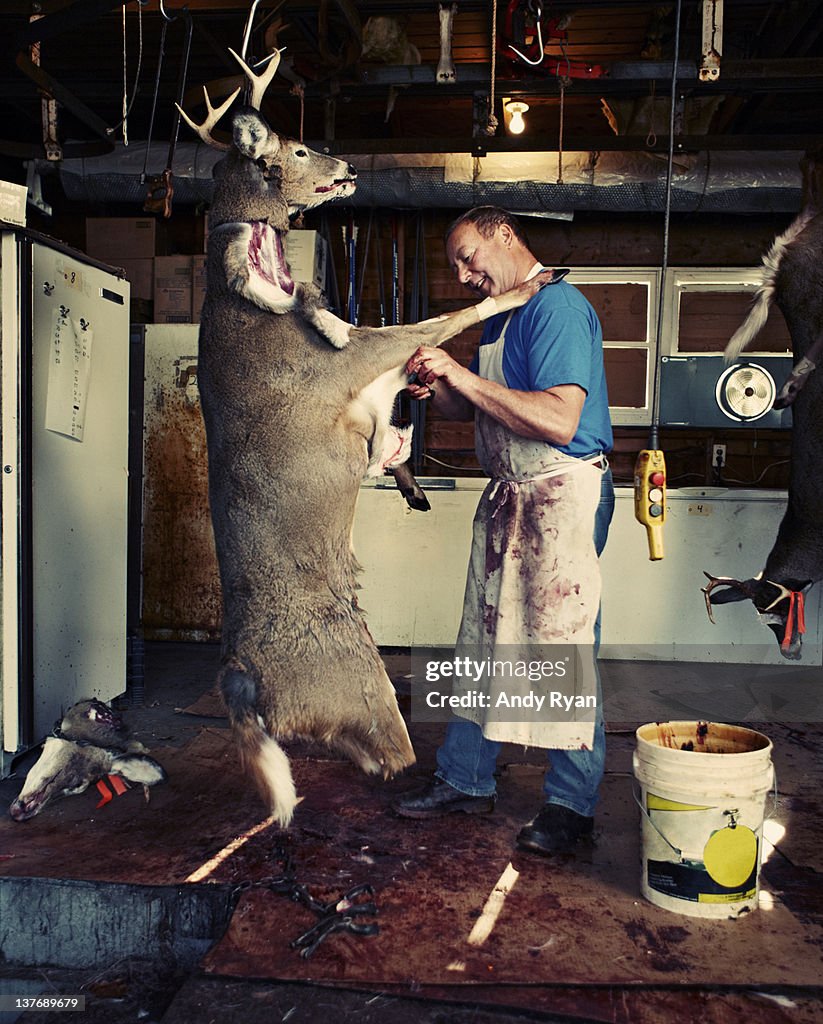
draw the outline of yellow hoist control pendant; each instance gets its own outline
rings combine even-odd
[[[664,557],[663,534],[663,525],[666,514],[666,471],[664,453],[659,450],[641,450],[638,455],[634,471],[634,506],[636,519],[647,528],[650,560],[659,560]]]

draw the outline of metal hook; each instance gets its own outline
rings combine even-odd
[[[246,23],[244,30],[243,41],[242,47],[240,53],[244,61],[246,60],[246,55],[254,18],[260,0],[253,0]]]
[[[159,6],[160,12],[162,16],[166,22],[170,23],[176,20],[176,16],[171,16],[166,13],[164,6],[164,0],[159,0]]]
[[[537,31],[538,51],[540,55],[538,59],[533,61],[520,51],[511,43],[508,44],[509,48],[518,55],[521,60],[531,66],[536,66],[542,63],[545,57],[544,48],[544,44],[542,38],[542,23],[539,17],[536,20]]]

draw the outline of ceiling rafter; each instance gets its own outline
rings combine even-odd
[[[435,72],[439,42],[435,0],[327,0],[335,52],[342,52],[345,32],[355,14],[364,22],[371,15],[403,15],[404,25],[424,56],[421,65],[328,67],[320,58],[319,0],[261,0],[252,47],[264,48],[261,26],[271,14],[283,19],[279,42],[286,45],[286,59],[305,82],[306,137],[358,152],[397,150],[473,151],[472,107],[476,97],[489,90],[490,0],[459,0],[454,46],[458,82],[450,86],[436,85]],[[684,48],[677,80],[685,98],[726,97],[706,135],[678,139],[679,144],[728,149],[788,148],[823,136],[823,117],[817,97],[823,90],[823,61],[814,57],[823,34],[823,1],[725,0],[726,51],[718,83],[700,83],[697,78],[701,0],[684,0]],[[0,13],[0,36],[11,49],[0,66],[0,121],[9,144],[21,151],[38,146],[40,91],[14,64],[19,45],[42,36],[42,73],[59,83],[103,124],[119,122],[123,85],[120,0],[40,0],[46,17],[29,25],[30,0],[6,0]],[[655,0],[587,0],[576,4],[555,0],[553,9],[577,12],[570,25],[568,52],[575,59],[603,65],[609,74],[601,79],[572,79],[566,91],[566,133],[595,149],[648,148],[640,133],[614,137],[599,106],[603,97],[657,103],[668,94],[671,66],[666,60],[666,26],[654,21]],[[226,47],[239,43],[250,0],[184,0],[195,21],[195,41],[189,78],[189,90],[235,71]],[[533,97],[529,126],[532,140],[557,143],[559,86],[556,76],[525,69],[499,56],[496,94]],[[138,140],[146,126],[152,98],[160,25],[157,0],[150,0],[142,10],[144,72],[130,118],[129,136]],[[297,124],[298,100],[290,94],[291,82],[279,79],[264,108],[280,127]],[[158,110],[171,106],[176,87],[181,41],[169,31],[164,79],[160,84]],[[61,127],[68,138],[91,143],[89,126],[65,107],[60,110]],[[127,0],[129,68],[136,64],[137,0]],[[404,85],[388,123],[384,113],[390,87]],[[655,31],[660,60],[640,59]],[[515,147],[500,129],[491,147]],[[170,12],[180,11],[183,0],[167,0]],[[335,119],[328,118],[329,100],[335,99]]]

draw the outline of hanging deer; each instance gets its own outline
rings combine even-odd
[[[222,660],[218,679],[243,759],[278,823],[288,826],[298,800],[288,760],[278,741],[298,737],[315,739],[350,757],[362,770],[389,777],[414,762],[414,752],[389,679],[356,599],[357,563],[350,543],[356,502],[363,475],[391,464],[409,439],[389,424],[395,395],[406,386],[405,364],[419,345],[438,345],[495,312],[519,307],[552,277],[548,271],[509,293],[416,325],[380,328],[351,327],[323,307],[316,289],[294,283],[282,253],[290,215],[354,193],[356,172],[352,165],[275,133],[258,111],[280,56],[276,51],[266,71],[256,76],[237,57],[253,84],[250,104],[232,114],[232,142],[216,169],[216,186],[209,217],[206,296],[201,317],[198,378],[207,438],[211,511],[223,592]],[[210,132],[235,97],[214,110],[206,96],[207,118],[200,127],[187,119],[205,142],[218,146]]]
[[[775,301],[784,315],[792,339],[794,368],[774,403],[779,409],[792,405],[791,466],[787,508],[763,570],[756,577],[742,580],[705,574],[710,582],[704,589],[709,617],[714,605],[750,599],[764,621],[775,633],[785,658],[796,659],[801,656],[805,593],[823,577],[823,377],[813,372],[823,352],[823,162],[808,155],[803,160],[803,204],[800,214],[784,233],[777,238],[763,260],[763,279],[749,315],[728,343],[724,356],[730,363],[752,342],[766,322],[771,304]]]

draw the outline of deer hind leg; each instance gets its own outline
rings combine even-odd
[[[413,426],[400,427],[390,424],[387,430],[375,435],[372,441],[369,466],[366,475],[368,477],[380,477],[384,472],[395,469],[407,463],[411,455]]]
[[[543,271],[515,288],[496,297],[488,297],[477,304],[414,324],[383,327],[356,327],[341,320],[329,311],[319,308],[306,310],[307,320],[336,347],[343,348],[353,339],[361,340],[365,346],[374,345],[370,350],[371,364],[378,373],[383,373],[393,365],[408,360],[419,345],[439,346],[464,330],[497,314],[522,306],[543,287],[561,280],[568,271],[564,269]]]
[[[391,470],[397,487],[411,509],[425,512],[430,510],[431,506],[424,491],[418,483],[408,462]]]
[[[395,367],[379,376],[360,392],[349,407],[349,416],[353,421],[364,424],[368,440],[369,457],[368,476],[380,476],[386,470],[395,468],[408,461],[411,449],[412,427],[401,428],[391,425],[391,419],[396,395],[405,387],[407,379],[404,367]]]
[[[369,352],[376,372],[382,373],[392,364],[405,363],[420,345],[437,347],[468,328],[493,316],[522,306],[543,287],[561,280],[568,271],[564,269],[543,271],[514,288],[498,296],[485,298],[478,304],[454,311],[414,324],[376,328],[368,327],[349,327],[349,340],[362,343],[364,351]]]

